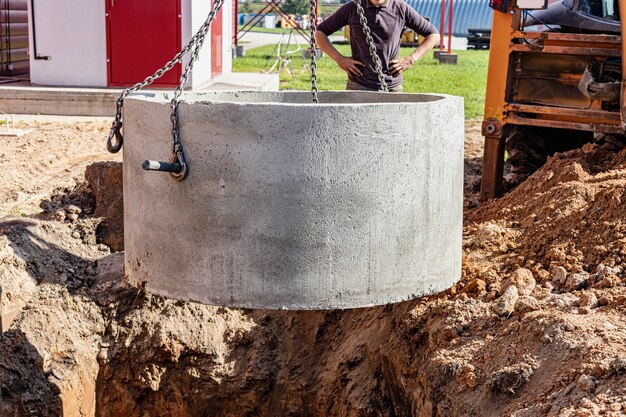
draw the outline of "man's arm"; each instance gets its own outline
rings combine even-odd
[[[389,61],[389,71],[395,76],[408,69],[423,56],[435,46],[440,39],[439,33],[435,26],[416,12],[413,8],[402,2],[402,6],[404,10],[404,18],[406,27],[412,29],[419,35],[424,36],[424,41],[408,56],[404,58],[399,58]]]
[[[354,4],[350,1],[342,6],[334,13],[325,20],[321,22],[316,33],[316,40],[320,49],[332,59],[347,73],[349,77],[360,77],[362,73],[358,66],[366,66],[361,62],[350,57],[343,56],[331,43],[328,36],[347,25]]]
[[[424,38],[423,42],[407,57],[390,60],[389,69],[393,76],[395,76],[408,69],[435,46],[440,41],[440,34],[431,34]]]
[[[351,77],[358,77],[362,75],[362,73],[358,66],[365,66],[365,64],[359,61],[343,55],[333,46],[325,32],[317,31],[316,36],[317,43],[320,49],[332,59]]]

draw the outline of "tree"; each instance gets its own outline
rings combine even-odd
[[[294,14],[305,15],[309,13],[309,0],[286,0],[280,4],[285,13],[290,14]]]
[[[253,12],[251,5],[250,5],[249,1],[245,1],[241,2],[239,7],[239,11],[243,13],[249,13]]]

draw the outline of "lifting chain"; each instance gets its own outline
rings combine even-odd
[[[190,59],[185,68],[170,103],[173,146],[171,163],[145,160],[142,166],[146,170],[154,170],[170,172],[174,178],[180,181],[187,176],[187,166],[180,138],[178,111],[181,96],[203,44],[213,21],[226,0],[217,0],[204,23],[181,51],[156,72],[128,89],[123,90],[116,102],[116,114],[107,141],[107,148],[109,152],[116,153],[120,151],[123,145],[123,136],[121,130],[123,126],[123,111],[124,99],[132,93],[138,91],[151,84],[183,60],[184,56],[191,50]],[[311,91],[314,103],[318,103],[317,70],[317,44],[315,36],[317,29],[317,0],[310,0],[310,19],[311,37],[310,41],[311,53]],[[382,68],[382,64],[368,26],[363,7],[359,0],[353,0],[356,6],[359,17],[381,86],[382,91],[388,91]]]
[[[192,69],[215,17],[223,5],[225,0],[216,0],[206,20],[184,48],[162,67],[153,74],[142,81],[123,91],[116,102],[116,114],[107,141],[107,150],[112,153],[117,153],[123,147],[123,136],[121,131],[123,124],[122,120],[124,100],[129,94],[138,91],[151,84],[173,68],[176,64],[181,62],[186,54],[191,51],[190,59],[185,68],[170,103],[173,141],[172,159],[170,163],[151,161],[143,162],[143,168],[147,170],[156,170],[169,172],[179,181],[185,178],[187,171],[187,166],[180,138],[178,112],[178,108],[183,89],[189,78]]]
[[[318,103],[317,71],[317,42],[315,37],[317,30],[317,0],[310,0],[310,17],[309,15],[311,33],[310,40],[310,46],[311,60],[310,64],[311,76],[311,91],[313,98],[313,103]]]
[[[381,60],[377,53],[377,49],[374,43],[374,41],[371,35],[371,32],[367,23],[367,19],[365,15],[365,10],[361,4],[360,0],[353,0],[354,4],[355,3],[360,22],[368,45],[370,54],[375,66],[375,69],[381,86],[380,90],[388,93],[388,88],[383,71],[382,66]]]

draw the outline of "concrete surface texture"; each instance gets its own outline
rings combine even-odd
[[[126,271],[131,283],[157,294],[214,305],[264,309],[344,309],[396,302],[447,289],[460,277],[461,259],[463,181],[463,98],[439,95],[362,92],[320,92],[320,104],[312,104],[309,92],[216,92],[187,95],[180,107],[181,135],[190,167],[188,179],[178,183],[168,174],[141,170],[143,159],[168,160],[171,154],[169,104],[164,96],[135,96],[128,99],[125,106],[124,185]]]

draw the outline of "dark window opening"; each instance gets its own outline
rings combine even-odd
[[[618,21],[620,20],[619,13],[619,4],[618,0],[581,0],[581,11],[588,14],[605,19]]]

